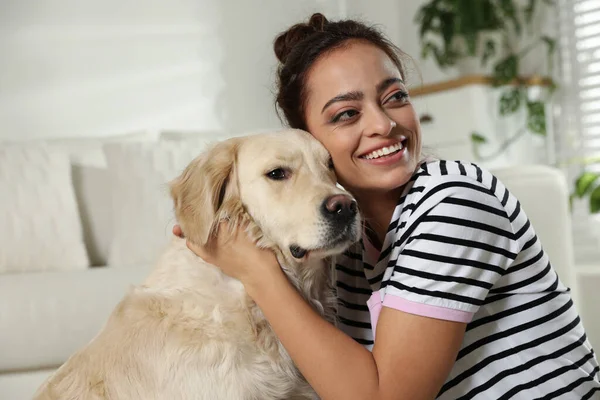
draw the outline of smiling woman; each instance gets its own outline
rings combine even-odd
[[[330,150],[340,183],[359,198],[369,198],[369,192],[376,190],[390,191],[398,189],[414,171],[420,156],[421,133],[417,117],[411,104],[398,67],[383,50],[364,41],[354,40],[346,44],[343,51],[333,52],[315,62],[307,78],[308,95],[306,99],[306,122],[308,130]],[[345,65],[353,65],[352,69],[344,68]]]
[[[277,104],[290,126],[310,131],[330,152],[339,182],[357,197],[364,212],[373,207],[379,208],[381,199],[370,201],[372,191],[388,193],[387,211],[397,202],[400,187],[410,178],[421,158],[421,135],[419,122],[406,88],[404,67],[401,60],[403,53],[375,30],[351,21],[329,23],[319,14],[315,14],[307,26],[328,26],[322,30],[317,29],[305,38],[301,34],[307,31],[306,24],[295,25],[275,40],[275,51],[280,61]],[[390,212],[382,214],[381,226],[387,225],[391,216]],[[367,213],[381,215],[379,210]]]
[[[310,384],[323,399],[378,399],[563,398],[574,399],[591,398],[600,394],[599,367],[569,293],[556,274],[521,204],[496,177],[473,163],[421,158],[421,126],[409,98],[399,51],[373,28],[352,20],[331,22],[317,13],[308,22],[295,25],[277,37],[274,50],[279,60],[277,103],[290,127],[308,130],[330,153],[338,181],[355,196],[364,219],[362,240],[336,260],[336,286],[339,303],[337,327],[320,318],[289,283],[269,253],[255,248],[243,234],[215,250],[188,244],[192,250],[243,283]],[[243,256],[232,256],[237,248],[244,248]],[[247,257],[260,262],[249,267]]]

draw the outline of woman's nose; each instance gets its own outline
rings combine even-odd
[[[372,136],[376,135],[385,136],[389,135],[391,131],[397,124],[391,119],[389,115],[379,108],[368,111],[365,120],[367,124],[365,127],[365,131],[368,135]]]

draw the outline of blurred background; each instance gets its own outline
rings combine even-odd
[[[563,281],[570,286],[593,345],[600,346],[600,4],[599,0],[295,0],[2,0],[0,7],[0,399],[28,399],[40,383],[72,353],[93,338],[130,284],[141,282],[169,237],[173,219],[166,183],[210,142],[241,134],[281,128],[274,106],[275,57],[271,46],[277,33],[319,11],[331,19],[351,17],[376,25],[406,53],[410,94],[422,123],[426,152],[446,159],[468,159],[494,171],[520,199]]]

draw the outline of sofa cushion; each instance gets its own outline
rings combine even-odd
[[[61,150],[69,155],[72,171],[72,181],[84,235],[84,240],[91,266],[106,265],[112,230],[112,222],[111,191],[113,186],[110,181],[103,146],[108,143],[135,142],[149,142],[157,140],[159,133],[148,130],[141,130],[107,136],[89,137],[85,136],[68,138],[38,139],[14,142],[1,142],[5,145],[40,146]]]
[[[221,138],[230,137],[223,132],[216,130],[174,130],[165,129],[159,132],[159,140],[174,141],[185,140],[202,138],[208,140],[215,140]]]
[[[90,261],[92,266],[102,266],[107,264],[109,248],[112,236],[112,207],[111,203],[113,186],[110,180],[108,168],[104,167],[81,165],[73,165],[72,170],[72,180],[80,214],[86,247]]]
[[[111,192],[113,209],[112,234],[108,261],[108,265],[143,265],[154,262],[172,235],[171,231],[175,221],[172,202],[169,192],[169,182],[180,174],[191,160],[200,154],[213,139],[203,138],[185,140],[161,141],[150,143],[120,143],[108,144],[104,147],[109,167],[110,179],[114,186]]]
[[[46,140],[45,143],[62,149],[69,154],[72,167],[72,179],[81,219],[86,247],[90,261],[92,266],[106,265],[112,232],[112,220],[111,191],[113,187],[108,172],[106,158],[102,147],[108,143],[135,142],[150,142],[156,140],[158,133],[149,131],[139,131],[104,137],[87,137],[56,139]]]
[[[71,178],[71,168],[68,154],[58,149],[41,145],[15,145],[0,146],[0,244],[0,272],[20,272],[45,270],[82,269],[88,267],[89,263],[84,242],[81,223]]]

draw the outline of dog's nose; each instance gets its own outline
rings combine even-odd
[[[356,216],[357,212],[357,206],[356,201],[349,196],[340,194],[326,198],[322,206],[322,211],[325,217],[336,222],[346,223]]]

